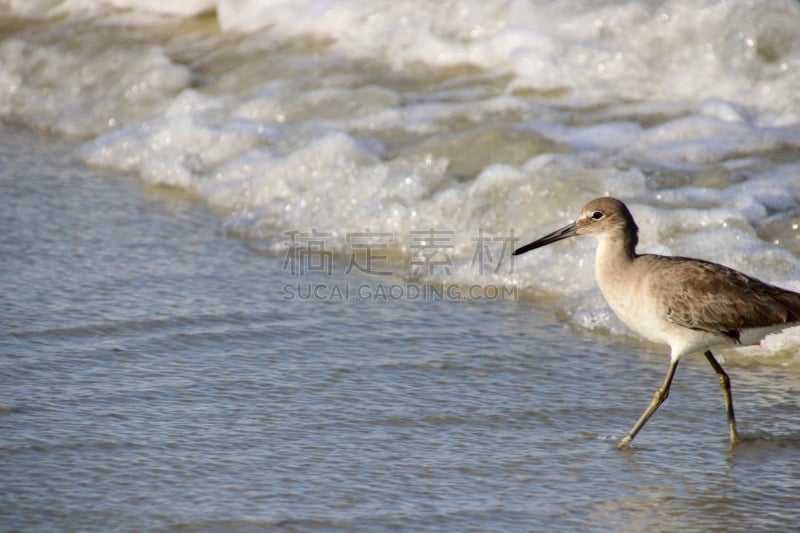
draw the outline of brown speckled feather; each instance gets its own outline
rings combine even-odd
[[[791,323],[800,321],[800,295],[771,285],[727,267],[696,259],[643,255],[638,259],[658,264],[657,270],[664,268],[666,276],[654,277],[653,286],[660,297],[659,306],[667,320],[681,326],[693,329],[724,334],[738,340],[741,330]]]

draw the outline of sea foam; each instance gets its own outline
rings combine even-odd
[[[284,253],[287,232],[324,231],[332,251],[349,253],[348,233],[369,231],[393,234],[388,253],[398,276],[409,277],[420,231],[443,231],[450,268],[426,271],[427,278],[453,284],[514,284],[531,294],[547,295],[573,323],[583,327],[623,330],[602,301],[593,279],[593,245],[590,239],[561,243],[494,268],[478,269],[476,247],[489,237],[494,267],[504,239],[533,239],[572,220],[582,205],[593,197],[612,194],[628,202],[641,227],[641,250],[715,260],[792,288],[800,277],[800,112],[797,89],[800,85],[800,7],[794,2],[636,2],[592,4],[570,0],[541,3],[489,0],[433,3],[408,0],[374,2],[303,0],[295,2],[236,0],[150,3],[120,3],[48,2],[11,6],[15,17],[50,18],[50,37],[21,32],[0,42],[0,112],[4,119],[87,139],[77,153],[86,164],[133,173],[150,184],[186,190],[221,210],[225,231],[242,237],[264,239],[276,253]],[[183,28],[179,22],[200,12],[215,14]]]

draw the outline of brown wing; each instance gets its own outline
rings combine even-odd
[[[656,257],[659,262],[669,263],[669,267],[663,271],[665,275],[651,282],[657,287],[656,294],[663,295],[659,304],[666,319],[684,327],[723,334],[738,340],[742,329],[765,327],[800,321],[800,294],[778,288],[724,266],[699,260],[677,257]]]

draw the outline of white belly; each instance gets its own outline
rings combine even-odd
[[[641,284],[633,289],[627,286],[625,292],[615,293],[613,287],[606,286],[603,292],[609,305],[622,322],[630,329],[649,341],[670,346],[672,359],[677,359],[687,354],[704,350],[717,346],[733,346],[737,344],[735,340],[725,335],[687,328],[676,324],[668,320],[662,311],[655,306],[656,299],[649,295],[645,284]]]

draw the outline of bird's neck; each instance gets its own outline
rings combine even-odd
[[[636,242],[635,238],[629,238],[625,235],[616,236],[601,238],[598,241],[595,270],[598,283],[605,292],[604,287],[622,277],[624,273],[632,264],[637,255],[635,250],[636,246]]]
[[[632,260],[637,256],[636,247],[638,243],[638,237],[634,234],[629,234],[625,233],[602,237],[598,239],[598,257],[602,254],[615,258],[625,260]]]

